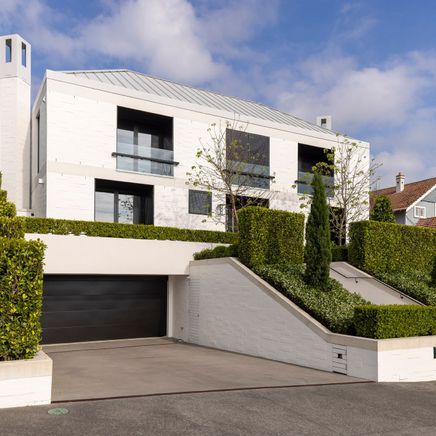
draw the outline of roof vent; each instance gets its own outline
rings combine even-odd
[[[396,177],[396,193],[404,191],[405,183],[405,175],[401,172],[400,171]]]
[[[324,115],[326,116],[317,116],[316,120],[316,124],[321,127],[327,129],[331,130],[332,128],[332,116],[328,115]]]

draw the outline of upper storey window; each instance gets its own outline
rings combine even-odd
[[[118,112],[117,139],[117,152],[112,154],[117,157],[117,169],[137,172],[170,176],[174,174],[173,169],[177,162],[174,162],[173,141],[173,119],[169,117],[125,108],[119,107]]]
[[[5,59],[6,63],[11,63],[12,61],[12,39],[6,39],[5,42]]]
[[[240,180],[235,180],[235,184],[238,184],[257,188],[270,189],[270,181],[273,177],[270,176],[270,138],[265,136],[230,129],[226,129],[226,157],[229,164],[229,169],[236,172]]]

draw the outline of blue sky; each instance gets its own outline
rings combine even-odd
[[[0,17],[0,33],[21,33],[33,46],[33,87],[37,88],[45,69],[77,69],[130,68],[161,77],[263,102],[311,121],[318,115],[332,114],[334,130],[371,142],[373,156],[382,163],[380,187],[393,184],[395,174],[401,170],[409,181],[436,176],[436,25],[436,2],[432,0],[352,0],[224,0],[218,1],[196,0],[1,0]]]

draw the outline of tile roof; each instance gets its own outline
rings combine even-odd
[[[431,217],[429,218],[423,218],[419,219],[416,225],[419,226],[423,227],[434,228],[436,229],[436,217]]]
[[[332,131],[319,126],[263,104],[248,100],[234,97],[227,96],[214,92],[176,83],[171,81],[157,78],[141,73],[128,70],[88,70],[84,71],[62,71],[62,73],[73,75],[78,78],[87,79],[115,86],[138,91],[143,93],[167,98],[193,104],[221,110],[273,122],[292,126],[316,132],[332,135],[336,137],[336,133]]]
[[[404,210],[412,205],[428,191],[433,187],[436,186],[436,177],[434,178],[426,179],[421,181],[405,184],[403,192],[396,192],[396,186],[373,191],[370,196],[372,200],[381,196],[386,196],[390,198],[393,210],[398,211]]]

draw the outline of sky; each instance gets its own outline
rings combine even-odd
[[[163,78],[261,102],[313,122],[317,115],[332,115],[334,130],[371,143],[372,156],[381,164],[379,187],[393,185],[396,173],[403,171],[408,182],[436,176],[436,7],[435,0],[113,0],[0,0],[0,34],[19,33],[32,44],[32,82],[35,93],[46,70],[127,68]]]

